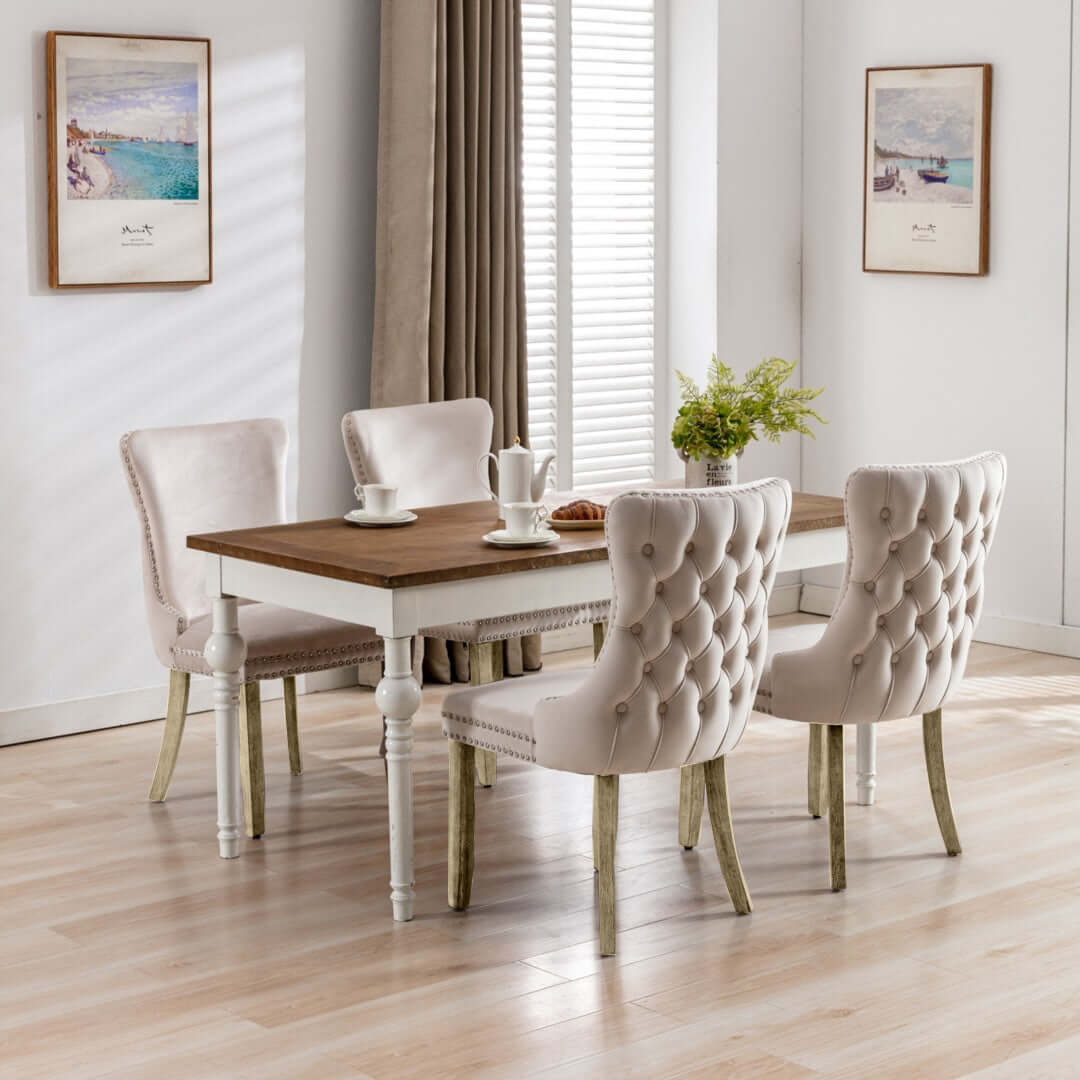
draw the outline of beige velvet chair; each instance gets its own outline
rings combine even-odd
[[[741,486],[685,492],[640,492],[618,495],[609,506],[606,524],[614,597],[607,637],[595,666],[449,692],[443,706],[444,730],[450,741],[450,787],[448,901],[454,910],[468,907],[474,863],[472,763],[477,750],[494,751],[551,768],[595,776],[593,846],[599,886],[601,954],[615,952],[614,857],[620,775],[702,764],[715,843],[733,905],[741,915],[752,909],[735,848],[725,778],[725,756],[740,742],[765,664],[768,626],[767,607],[792,498],[787,482],[774,479]]]
[[[829,812],[831,887],[846,888],[843,725],[879,722],[922,714],[924,750],[932,800],[948,855],[958,855],[961,849],[948,792],[942,752],[942,710],[963,677],[970,645],[982,611],[985,564],[995,533],[1006,480],[1006,459],[999,453],[989,452],[964,460],[933,465],[860,468],[850,475],[844,495],[849,554],[837,607],[827,624],[775,629],[770,638],[769,661],[759,689],[755,709],[810,724],[808,810],[815,818]]]
[[[390,483],[398,487],[399,506],[413,508],[490,499],[478,476],[477,460],[491,449],[493,417],[487,400],[467,397],[453,401],[354,411],[345,415],[342,422],[343,441],[356,483]],[[503,678],[503,640],[575,625],[595,623],[594,640],[600,641],[610,607],[605,601],[426,628],[423,636],[464,643],[469,649],[470,682],[477,686]],[[485,787],[496,782],[496,754],[482,752],[477,759],[477,776]],[[497,514],[493,503],[492,522]]]
[[[288,436],[284,424],[272,418],[238,422],[132,431],[121,437],[120,450],[141,531],[144,594],[153,645],[159,661],[171,671],[165,730],[149,795],[150,801],[164,801],[174,771],[185,722],[191,674],[211,675],[202,653],[210,632],[210,605],[204,591],[204,557],[185,546],[188,534],[276,524],[285,520],[285,463]],[[260,836],[264,830],[264,785],[259,680],[282,678],[291,772],[299,775],[302,765],[297,717],[295,675],[382,659],[382,642],[371,629],[261,603],[240,603],[238,611],[240,629],[247,645],[240,727],[243,792],[248,836]]]

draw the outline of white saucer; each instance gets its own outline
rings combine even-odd
[[[498,547],[508,548],[545,546],[559,539],[559,534],[549,529],[544,529],[530,536],[513,536],[505,529],[498,529],[483,536],[484,541]]]
[[[412,511],[405,509],[401,509],[390,515],[383,516],[370,514],[365,509],[357,508],[344,515],[345,522],[355,525],[369,527],[389,527],[405,525],[417,520],[417,515]]]

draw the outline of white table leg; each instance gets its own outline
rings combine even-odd
[[[857,803],[861,805],[872,805],[875,801],[876,777],[876,724],[870,723],[857,724],[857,783],[856,787]]]
[[[386,721],[386,753],[389,811],[391,899],[395,921],[407,921],[413,918],[414,865],[412,774],[412,718],[421,704],[421,688],[413,674],[410,656],[411,636],[401,637],[384,637],[384,674],[376,689],[375,701]]]
[[[246,645],[238,629],[236,597],[225,596],[212,599],[212,631],[204,650],[204,656],[213,673],[216,732],[217,794],[219,855],[223,858],[235,858],[239,855],[241,802],[238,739],[238,719],[243,665],[246,658]]]

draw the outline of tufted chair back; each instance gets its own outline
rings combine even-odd
[[[389,483],[398,487],[398,506],[409,508],[482,500],[491,497],[480,482],[476,465],[480,456],[490,450],[494,417],[486,399],[466,398],[453,401],[352,411],[342,419],[343,440],[356,483]]]
[[[285,467],[288,436],[284,423],[276,419],[256,419],[236,422],[130,431],[121,438],[120,451],[142,532],[142,559],[145,600],[155,652],[164,666],[172,666],[171,646],[192,620],[209,612],[210,604],[205,595],[205,562],[201,555],[185,547],[188,534],[276,524],[285,521]]]
[[[784,480],[773,479],[734,487],[677,492],[639,492],[617,495],[608,508],[605,525],[613,583],[612,611],[605,644],[592,671],[580,687],[565,696],[539,702],[533,720],[538,762],[553,768],[602,775],[665,769],[710,760],[731,750],[742,737],[766,659],[767,606],[791,505],[790,487]]]
[[[772,713],[822,724],[869,722],[913,716],[940,708],[963,677],[970,644],[982,610],[985,563],[996,529],[1006,478],[1006,461],[1001,453],[989,452],[965,460],[934,465],[859,468],[850,475],[844,496],[848,536],[848,561],[837,607],[820,641],[807,650],[777,654],[772,661]]]

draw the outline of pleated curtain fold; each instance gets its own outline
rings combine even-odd
[[[516,435],[527,445],[527,372],[521,160],[521,0],[382,0],[381,18],[375,317],[372,355],[371,404],[376,407],[477,396],[488,399],[494,414],[493,449],[508,446]],[[424,668],[434,679],[468,678],[467,651],[428,640]],[[507,643],[506,669],[512,674],[539,667],[539,639]]]

